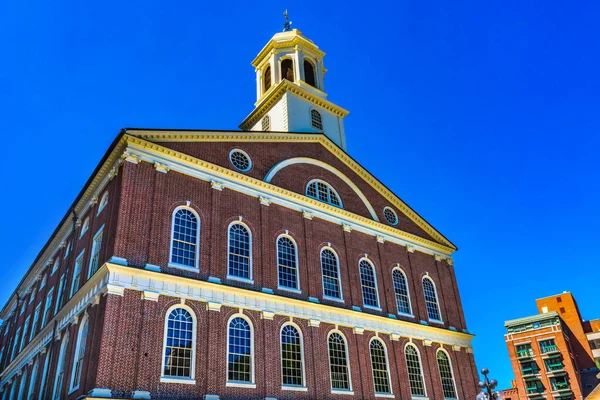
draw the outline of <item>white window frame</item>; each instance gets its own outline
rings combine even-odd
[[[443,324],[443,317],[441,311],[440,300],[439,295],[437,291],[437,287],[434,280],[428,275],[424,275],[422,278],[422,287],[425,304],[425,310],[427,314],[428,320],[429,321],[434,323]],[[429,313],[427,309],[427,301],[425,297],[425,292],[423,284],[425,280],[425,279],[429,280],[433,286],[434,291],[436,298],[436,304],[437,308],[440,318],[439,320],[430,318]]]
[[[109,194],[108,190],[106,191],[105,191],[100,200],[99,203],[98,209],[96,215],[99,215],[108,203],[109,198]]]
[[[41,307],[42,303],[40,301],[36,306],[34,313],[30,334],[29,341],[31,341],[35,335],[36,327],[39,320],[39,316],[41,311]]]
[[[359,261],[358,265],[359,267],[359,275],[361,290],[361,294],[363,301],[363,306],[370,309],[380,311],[382,310],[380,300],[378,287],[377,276],[374,264],[367,257],[362,257]],[[361,273],[360,268],[362,261],[366,261],[370,266],[373,276],[374,281],[376,298],[377,302],[377,306],[367,305],[365,302]]]
[[[282,234],[277,237],[276,242],[276,253],[277,263],[278,285],[278,289],[292,292],[297,293],[301,293],[300,284],[300,273],[299,268],[298,249],[298,245],[294,238],[287,234]],[[279,269],[280,265],[279,258],[279,240],[282,238],[286,238],[290,240],[294,245],[295,255],[296,283],[296,287],[294,288],[280,285],[279,276]]]
[[[226,385],[228,387],[256,388],[255,373],[255,351],[254,328],[251,319],[242,313],[233,314],[228,320],[226,327],[227,331],[226,350],[226,360],[225,367]],[[248,323],[250,330],[250,345],[251,353],[250,351],[251,361],[251,382],[231,381],[229,379],[229,357],[230,329],[230,325],[233,319],[238,318],[238,317],[244,319]]]
[[[89,229],[90,221],[89,217],[86,217],[83,222],[82,225],[79,238],[82,238]]]
[[[45,271],[42,275],[42,277],[39,289],[40,291],[46,285],[47,281],[47,275]]]
[[[76,258],[73,273],[70,291],[69,296],[69,300],[81,286],[82,277],[83,269],[83,258],[85,254],[85,249],[83,249]],[[77,282],[77,288],[75,288],[75,283]],[[76,278],[77,276],[77,280],[76,282]]]
[[[320,251],[319,256],[319,260],[322,278],[321,281],[322,283],[323,299],[335,301],[344,303],[343,297],[341,275],[340,259],[336,251],[330,246],[323,246]],[[337,267],[337,271],[339,287],[339,292],[340,296],[339,298],[332,296],[325,295],[325,288],[323,272],[322,259],[322,254],[325,249],[331,251],[334,255],[336,259]]]
[[[49,363],[51,358],[50,356],[52,353],[50,346],[47,351],[46,354],[40,385],[40,389],[38,395],[38,400],[43,400],[45,389],[45,385],[47,384],[48,376]]]
[[[171,233],[170,238],[169,259],[168,266],[174,268],[195,272],[199,272],[200,244],[201,224],[201,220],[199,215],[193,208],[186,206],[177,206],[173,211],[171,217]],[[197,221],[196,244],[195,260],[194,267],[173,262],[172,260],[173,254],[174,230],[175,226],[175,214],[180,210],[186,210],[191,212],[196,217]]]
[[[412,390],[410,386],[410,376],[409,379],[409,383],[408,387],[409,391],[414,398],[428,398],[427,391],[427,387],[423,368],[422,359],[419,348],[411,342],[405,343],[403,355],[405,360],[407,371],[408,374],[408,361],[406,358],[406,348],[409,346],[413,347],[416,350],[419,363],[421,382],[422,380],[424,394],[423,396],[419,395],[412,395]]]
[[[66,259],[70,253],[72,245],[72,240],[69,240],[69,241],[65,250],[65,252],[63,258]]]
[[[14,360],[14,357],[18,354],[17,350],[17,346],[18,348],[21,337],[21,327],[20,327],[16,329],[15,336],[13,344],[12,353],[11,351],[10,361]]]
[[[253,236],[252,231],[247,224],[243,223],[241,219],[232,222],[228,225],[227,230],[227,279],[239,281],[254,284],[253,275]],[[234,275],[230,275],[230,267],[229,263],[230,249],[230,230],[232,226],[237,224],[242,225],[248,231],[249,235],[249,278],[238,277]]]
[[[251,158],[248,154],[248,153],[243,150],[238,148],[233,148],[229,153],[229,157],[228,157],[231,164],[235,169],[235,170],[240,172],[245,173],[249,172],[252,168],[253,167],[253,163]],[[243,154],[248,160],[249,164],[247,168],[245,169],[240,169],[233,163],[232,156],[234,152],[238,152]],[[270,121],[269,124],[270,126]]]
[[[440,381],[442,384],[441,379],[441,372],[439,368],[439,362],[437,358],[438,353],[441,352],[445,353],[447,357],[451,375],[452,375],[452,380],[456,397],[452,398],[448,398],[444,397],[444,399],[449,400],[458,400],[458,392],[456,384],[456,379],[453,368],[452,364],[452,360],[449,353],[443,348],[440,347],[436,352],[436,362],[440,376]],[[442,387],[442,395],[443,393],[443,385]]]
[[[309,110],[309,115],[311,126],[311,128],[316,130],[320,132],[324,132],[324,128],[323,115],[319,110],[313,107]],[[319,128],[313,125],[314,120],[313,117],[313,112],[316,112],[319,116],[321,127]]]
[[[20,400],[25,398],[25,391],[27,376],[27,369],[25,368],[23,368],[23,373],[22,373],[19,387],[18,396],[17,398]]]
[[[391,226],[397,226],[399,222],[399,218],[398,215],[394,209],[388,206],[387,206],[383,208],[384,220]],[[385,214],[386,211],[391,211],[392,213],[395,217],[395,223],[391,223],[387,218]]]
[[[279,332],[280,352],[281,376],[281,390],[303,391],[307,391],[307,386],[305,370],[305,366],[304,343],[303,333],[300,327],[295,323],[290,321],[283,324],[282,325]],[[300,347],[302,367],[302,379],[303,385],[291,385],[283,383],[283,346],[282,337],[283,329],[288,325],[295,328],[299,334],[300,340]]]
[[[69,334],[67,330],[64,335],[61,343],[57,365],[51,398],[54,400],[60,400],[60,397],[55,397],[57,388],[59,391],[58,396],[60,396],[62,391],[62,387],[60,388],[57,387],[58,384],[59,372],[62,367],[63,379],[60,386],[64,385],[66,374],[65,367],[66,356],[69,339]]]
[[[60,267],[60,257],[57,256],[57,257],[54,262],[52,267],[50,275],[52,276]]]
[[[321,179],[313,179],[307,183],[305,190],[305,195],[310,198],[337,208],[344,209],[343,203],[341,197],[338,192],[334,189],[332,185],[325,181]],[[324,184],[331,192],[336,195],[338,200],[340,204],[338,205],[334,204],[331,202],[322,200],[317,197],[314,197],[308,194],[308,189],[311,184],[316,182]],[[317,192],[318,194],[318,189]]]
[[[373,336],[369,341],[369,357],[371,364],[371,369],[374,387],[375,393],[374,391],[376,397],[389,397],[394,398],[390,369],[389,359],[389,355],[387,350],[387,346],[385,342],[382,338],[377,336]],[[375,340],[379,341],[382,344],[385,356],[387,377],[388,382],[390,391],[388,392],[377,392],[375,389],[375,377],[373,368],[373,364],[371,354],[371,347],[370,349],[371,343]]]
[[[56,315],[59,310],[58,308],[60,304],[62,293],[66,284],[66,278],[65,274],[62,274],[58,282],[58,289],[56,298],[55,307],[53,315]]]
[[[75,376],[76,368],[78,360],[78,356],[82,345],[82,333],[86,324],[88,324],[87,329],[89,334],[89,320],[87,312],[86,312],[79,323],[79,326],[77,334],[77,339],[75,351],[73,359],[70,379],[69,390],[68,394],[72,393],[79,388],[82,375],[83,363],[83,359],[85,356],[85,352],[87,349],[87,333],[86,336],[86,343],[83,343],[84,349],[84,353],[82,356],[82,361],[80,366],[79,377],[78,382],[75,382]]]
[[[21,340],[19,346],[19,354],[23,349],[27,341],[27,336],[29,333],[28,331],[30,327],[31,317],[32,316],[27,316],[27,317],[24,322]]]
[[[35,285],[33,285],[31,289],[31,292],[29,298],[29,302],[27,303],[31,304],[35,299],[37,293],[37,289]]]
[[[52,304],[52,302],[54,298],[54,287],[53,287],[49,289],[49,290],[46,294],[44,308],[42,317],[41,328],[43,328],[48,322],[48,318],[45,317],[51,312]]]
[[[408,283],[408,279],[406,274],[404,270],[403,270],[398,263],[392,270],[392,286],[394,290],[394,298],[396,303],[397,313],[398,315],[410,317],[414,317],[412,305],[412,300]],[[400,311],[398,305],[396,296],[393,273],[397,270],[403,275],[405,282],[406,290],[408,299],[408,303],[410,311],[408,314]]]
[[[90,254],[90,258],[88,266],[87,277],[88,281],[91,277],[92,267],[96,253],[98,253],[98,260],[99,258],[99,254],[102,248],[103,235],[104,223],[97,231],[94,236],[92,240],[92,250]],[[100,246],[97,245],[97,240],[100,236]],[[100,265],[96,265],[96,272]]]
[[[332,394],[343,394],[354,395],[351,369],[351,364],[349,356],[349,352],[348,348],[349,346],[347,338],[340,330],[336,329],[332,329],[327,336],[327,351],[328,365],[328,369],[330,380],[330,390]],[[334,333],[338,333],[343,339],[345,343],[346,362],[347,366],[348,374],[348,383],[349,389],[334,389],[333,387],[331,371],[331,361],[329,343],[330,336]]]
[[[185,304],[178,303],[172,306],[166,311],[164,320],[163,343],[161,357],[162,357],[161,361],[160,382],[165,383],[196,384],[195,373],[196,354],[197,324],[197,318],[193,309]],[[190,378],[183,377],[169,376],[164,376],[165,358],[167,345],[168,325],[169,317],[172,311],[180,308],[186,310],[190,315],[192,319],[192,349],[191,347],[192,354],[191,359]]]
[[[28,388],[27,395],[27,399],[31,400],[35,390],[35,385],[37,377],[39,366],[39,358],[37,358],[33,365],[32,370],[29,387]]]

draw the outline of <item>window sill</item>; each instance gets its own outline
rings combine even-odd
[[[400,316],[404,317],[415,318],[413,314],[404,313],[400,312],[398,312],[397,315]]]
[[[227,278],[225,279],[237,281],[245,283],[254,284],[254,280],[252,279],[244,278],[235,276],[227,275]]]
[[[336,302],[345,303],[343,299],[341,298],[334,297],[330,296],[323,295],[323,300],[336,301]]]
[[[309,389],[305,386],[284,385],[283,385],[281,386],[281,390],[294,391],[298,391],[307,392],[308,390]]]
[[[364,308],[376,311],[381,311],[383,310],[379,307],[368,305],[364,305],[363,304]]]
[[[444,325],[444,322],[442,320],[428,319],[428,322],[439,325]]]
[[[375,396],[375,397],[380,398],[395,398],[395,395],[391,393],[377,393],[376,391]]]
[[[189,384],[193,385],[197,384],[195,379],[187,378],[167,377],[161,377],[160,380],[161,383],[168,383]]]
[[[294,293],[300,294],[302,293],[300,289],[292,288],[288,287],[278,286],[278,290],[286,291]]]
[[[246,388],[250,388],[254,389],[256,388],[256,384],[254,383],[245,382],[227,381],[226,383],[226,387],[231,387]]]
[[[412,396],[411,399],[414,400],[429,400],[429,397],[425,396]]]
[[[350,395],[354,395],[354,391],[352,390],[334,389],[332,389],[331,392],[333,394]]]
[[[167,266],[171,268],[175,268],[188,271],[195,272],[199,272],[199,268],[193,267],[192,267],[185,265],[169,262]]]
[[[76,387],[72,388],[71,388],[67,394],[67,395],[71,395],[73,393],[77,390],[78,390],[79,386]]]

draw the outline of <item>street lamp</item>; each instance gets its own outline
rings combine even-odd
[[[488,375],[489,371],[487,368],[482,368],[481,372],[484,376],[484,381],[477,384],[482,390],[477,397],[477,400],[500,400],[503,398],[502,393],[494,390],[498,384],[497,380],[493,379],[490,380],[487,375]]]

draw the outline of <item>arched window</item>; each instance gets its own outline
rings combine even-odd
[[[253,383],[254,379],[253,338],[252,328],[248,320],[241,316],[235,316],[229,321],[228,332],[228,381],[232,382]]]
[[[99,203],[97,212],[97,216],[102,211],[107,204],[109,199],[109,194],[107,190],[102,196]]]
[[[435,321],[441,321],[441,317],[437,295],[437,294],[433,280],[427,276],[425,276],[422,281],[424,294],[428,316],[429,319]]]
[[[359,264],[360,276],[364,306],[371,307],[379,308],[379,304],[377,286],[374,268],[372,264],[366,259],[362,259]]]
[[[81,320],[78,334],[73,366],[71,377],[71,383],[70,387],[72,391],[79,387],[82,370],[83,361],[85,353],[87,339],[88,327],[88,318],[87,313]]]
[[[294,82],[294,77],[293,62],[290,58],[282,60],[281,65],[281,72],[282,80],[286,79],[291,82]]]
[[[270,129],[270,119],[269,115],[265,115],[262,120],[261,122],[261,126],[263,131],[269,131]]]
[[[304,387],[304,370],[303,351],[302,338],[298,329],[294,326],[290,324],[285,324],[281,330],[281,352],[282,374],[282,385],[287,386],[295,386]]]
[[[315,71],[313,65],[310,61],[306,60],[305,59],[303,64],[304,68],[304,74],[305,78],[304,81],[308,84],[316,88]]]
[[[62,341],[59,353],[58,363],[57,365],[52,400],[60,400],[61,396],[64,379],[65,371],[65,362],[67,349],[69,338],[68,332],[66,332]]]
[[[412,396],[426,396],[425,386],[423,376],[420,358],[419,353],[416,347],[411,344],[407,344],[405,350],[405,354],[408,372],[410,387]]]
[[[406,276],[402,270],[398,268],[394,268],[392,275],[397,307],[399,314],[403,314],[412,315],[412,311]]]
[[[339,196],[337,192],[327,183],[323,181],[319,180],[313,180],[308,183],[306,191],[307,196],[318,200],[332,205],[338,207],[342,208],[342,204]]]
[[[191,310],[181,305],[176,305],[168,311],[165,323],[163,369],[162,378],[172,378],[184,380],[194,378],[196,327],[196,322]]]
[[[311,126],[316,129],[319,130],[323,130],[322,117],[320,113],[317,110],[313,109],[311,111]]]
[[[321,252],[321,262],[323,285],[323,293],[325,298],[342,299],[342,296],[340,280],[338,259],[335,253],[331,249],[325,248]]]
[[[80,238],[88,231],[89,227],[89,217],[86,217],[81,227]]]
[[[378,339],[373,339],[370,344],[370,353],[373,375],[375,391],[376,394],[387,394],[391,393],[387,354],[384,344]]]
[[[228,259],[228,277],[238,278],[251,281],[252,277],[251,263],[252,265],[251,252],[251,235],[249,229],[241,223],[236,222],[230,225],[228,239],[228,249],[229,254]]]
[[[297,249],[293,240],[286,236],[280,236],[277,241],[277,257],[279,282],[278,283],[279,287],[289,289],[299,289],[297,255]]]
[[[39,364],[39,359],[36,359],[36,360],[33,366],[28,391],[28,395],[27,399],[30,400],[34,399],[35,391],[35,387],[37,376]]]
[[[454,379],[452,369],[449,358],[446,352],[440,349],[437,353],[437,360],[443,389],[444,399],[457,399]]]
[[[19,387],[18,398],[20,400],[25,398],[26,394],[25,390],[26,386],[27,376],[27,371],[24,369],[21,379]]]
[[[198,269],[199,228],[199,218],[197,214],[189,208],[180,207],[174,210],[172,221],[171,258],[171,266]]]
[[[332,390],[351,390],[351,384],[347,348],[345,339],[339,332],[333,332],[329,334],[328,343],[329,357],[331,380],[331,386]]]
[[[263,75],[264,83],[264,92],[265,92],[270,88],[271,84],[271,67],[269,66],[268,65]]]

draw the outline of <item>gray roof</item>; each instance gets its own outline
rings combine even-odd
[[[557,312],[554,311],[521,318],[505,321],[505,327],[520,325],[551,319],[555,318],[559,316]]]

